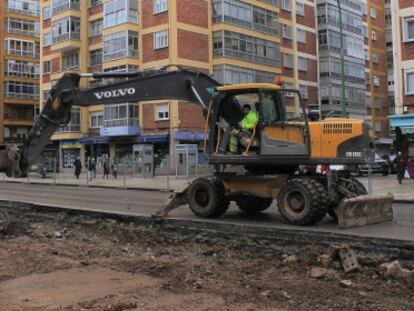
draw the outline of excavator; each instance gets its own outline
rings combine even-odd
[[[338,221],[340,227],[344,228],[393,220],[392,194],[368,194],[364,186],[347,171],[330,171],[326,175],[310,171],[304,172],[298,168],[320,165],[355,165],[370,162],[373,154],[372,146],[367,127],[362,120],[336,118],[314,121],[309,120],[299,91],[292,89],[283,89],[280,85],[269,83],[249,83],[223,86],[206,74],[176,66],[155,70],[134,72],[74,73],[65,73],[51,89],[50,95],[23,145],[0,151],[0,170],[9,176],[24,177],[40,155],[52,136],[59,127],[70,122],[71,108],[75,105],[79,107],[165,99],[192,102],[201,106],[206,120],[206,131],[205,152],[209,163],[216,171],[210,176],[197,178],[181,189],[176,189],[165,206],[158,211],[157,216],[166,216],[172,209],[187,204],[195,215],[206,218],[218,217],[225,213],[231,202],[235,202],[240,209],[247,213],[259,213],[269,208],[275,199],[281,216],[286,223],[294,225],[313,225],[322,220],[328,214]],[[230,128],[237,128],[243,116],[243,107],[247,104],[257,112],[257,120],[244,145],[238,144],[239,152],[220,152],[224,134]],[[115,83],[92,88],[79,88],[81,78],[96,79],[118,79]],[[294,93],[299,99],[301,112],[293,117],[287,110],[287,93],[290,98]]]

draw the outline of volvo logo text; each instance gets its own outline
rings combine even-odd
[[[131,95],[135,94],[136,91],[135,88],[127,88],[123,89],[118,89],[109,91],[99,92],[94,93],[94,94],[98,100],[105,98],[107,99],[117,97],[121,97],[127,95]]]

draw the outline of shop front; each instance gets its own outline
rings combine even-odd
[[[68,172],[73,170],[75,160],[77,157],[81,157],[81,151],[83,150],[83,146],[80,144],[75,140],[73,141],[61,141],[60,143],[59,154],[59,159],[62,159],[59,163],[59,167],[60,171],[64,172]]]

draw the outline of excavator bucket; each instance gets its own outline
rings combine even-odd
[[[339,228],[348,228],[384,222],[388,222],[393,220],[393,214],[392,203],[395,197],[390,193],[384,193],[386,194],[370,195],[361,195],[354,198],[346,199],[342,200],[336,211]]]

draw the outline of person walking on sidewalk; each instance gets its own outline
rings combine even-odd
[[[115,161],[111,166],[111,168],[112,174],[115,179],[117,178],[117,169],[118,171],[117,166],[117,162]]]
[[[88,174],[87,172],[88,181],[92,181],[95,169],[96,168],[94,160],[91,158],[90,158],[87,163],[87,168]]]
[[[402,184],[402,180],[404,179],[404,176],[406,168],[406,162],[404,157],[403,156],[401,151],[400,150],[397,154],[397,156],[394,160],[395,169],[397,174],[398,183],[401,184]]]
[[[103,165],[103,177],[105,180],[105,175],[107,180],[109,177],[110,168],[109,164],[109,160],[105,160],[105,161]]]
[[[75,160],[74,165],[75,172],[74,173],[77,179],[79,179],[80,173],[81,175],[82,165],[79,157],[78,156]]]

